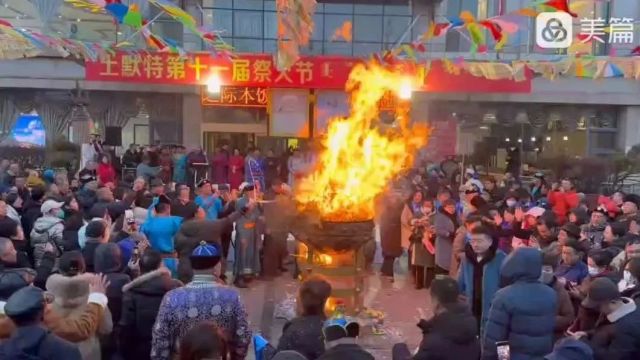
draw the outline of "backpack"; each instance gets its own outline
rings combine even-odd
[[[0,347],[0,358],[4,359],[21,360],[47,360],[39,355],[41,346],[44,341],[50,334],[48,331],[43,333],[35,344],[29,348],[21,349],[16,348],[10,341],[4,343],[4,348]]]

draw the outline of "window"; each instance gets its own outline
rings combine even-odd
[[[395,45],[407,31],[412,22],[411,7],[407,4],[383,4],[318,3],[314,17],[314,29],[309,46],[300,50],[302,54],[323,55],[367,56],[372,53]],[[276,52],[277,24],[277,16],[275,10],[275,0],[203,0],[205,26],[224,31],[222,35],[225,41],[233,45],[238,52],[261,52],[272,53]],[[351,20],[353,27],[353,42],[347,42],[333,39],[335,31],[346,22]],[[410,32],[404,41],[409,42],[412,38]]]

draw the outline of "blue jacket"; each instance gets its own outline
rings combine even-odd
[[[588,270],[588,266],[582,261],[578,261],[575,265],[571,266],[561,263],[556,270],[555,275],[560,278],[563,278],[574,285],[580,285],[585,278],[589,276]]]
[[[542,255],[539,250],[531,248],[519,248],[508,256],[502,267],[501,273],[505,282],[509,285],[499,290],[495,295],[482,336],[482,359],[491,360],[498,359],[497,355],[496,342],[507,341],[510,347],[510,360],[524,360],[541,359],[552,351],[553,347],[555,321],[557,310],[556,294],[553,289],[539,281],[542,267]]]
[[[223,210],[223,206],[222,201],[219,197],[216,197],[212,195],[205,199],[205,198],[199,195],[195,199],[195,203],[205,211],[207,220],[217,220],[219,213]]]
[[[174,237],[178,232],[183,221],[183,218],[175,216],[160,217],[152,216],[150,207],[149,211],[149,215],[146,222],[141,226],[141,231],[148,239],[152,248],[163,253],[170,253],[174,252]]]
[[[495,293],[497,292],[500,286],[500,269],[503,262],[507,255],[496,248],[497,244],[490,249],[489,258],[484,259],[483,264],[482,289],[482,299],[481,328],[483,328]],[[458,277],[458,281],[461,293],[465,295],[470,308],[473,309],[473,297],[474,291],[473,287],[474,281],[474,269],[477,263],[477,259],[471,248],[470,244],[465,244],[465,255],[462,260]]]
[[[11,337],[0,345],[0,359],[14,359],[18,358],[26,353],[30,354],[35,358],[49,360],[59,359],[72,360],[81,360],[82,357],[76,345],[66,341],[51,333],[46,329],[38,324],[31,326],[18,327],[14,332]]]

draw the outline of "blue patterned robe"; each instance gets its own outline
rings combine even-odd
[[[256,275],[260,273],[260,256],[259,252],[261,244],[261,234],[259,230],[258,222],[261,215],[261,210],[257,207],[252,210],[245,213],[240,218],[236,220],[236,231],[234,251],[235,258],[234,263],[234,276],[245,275]],[[236,201],[236,208],[241,209],[249,204],[249,199],[246,195]]]
[[[160,307],[152,333],[152,341],[151,358],[155,360],[170,360],[178,351],[178,342],[192,327],[202,321],[213,321],[223,332],[228,342],[231,360],[242,360],[246,357],[252,334],[248,324],[246,311],[238,293],[235,289],[217,283],[213,276],[195,275],[193,281],[184,287],[169,291],[164,297]]]

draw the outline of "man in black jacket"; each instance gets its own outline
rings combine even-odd
[[[412,357],[409,353],[408,348],[402,344],[394,346],[393,360],[426,360],[430,359],[455,360],[467,359],[472,360],[480,359],[480,345],[476,320],[466,304],[459,301],[460,292],[457,282],[450,277],[434,279],[430,288],[431,303],[434,308],[434,316],[429,320],[420,320],[418,327],[423,331],[423,338],[420,344],[418,352]]]
[[[589,308],[599,308],[601,313],[613,326],[612,336],[607,345],[597,344],[591,340],[598,336],[598,333],[590,335],[584,332],[577,332],[573,334],[573,338],[582,339],[588,342],[594,351],[596,360],[631,360],[640,358],[640,309],[634,301],[628,298],[621,297],[616,284],[608,278],[602,277],[594,280],[590,286],[587,297],[583,302],[583,306]]]
[[[44,187],[38,186],[31,189],[31,199],[27,201],[23,207],[23,212],[21,218],[21,223],[26,240],[29,241],[31,232],[33,228],[35,222],[38,218],[42,217],[41,208],[46,191]]]
[[[33,284],[40,288],[45,289],[46,281],[53,269],[55,261],[55,249],[51,243],[45,244],[45,252],[39,267],[34,271],[31,263],[26,253],[21,251],[16,250],[11,240],[6,238],[0,238],[0,276],[9,272],[16,272],[21,273],[25,272],[34,273]]]
[[[170,271],[161,266],[162,258],[160,253],[152,249],[148,249],[142,256],[139,264],[142,275],[127,284],[123,288],[122,314],[119,323],[121,328],[120,339],[121,352],[125,360],[138,360],[149,359],[151,350],[152,329],[164,294],[177,287],[181,286],[180,282],[171,278]]]

